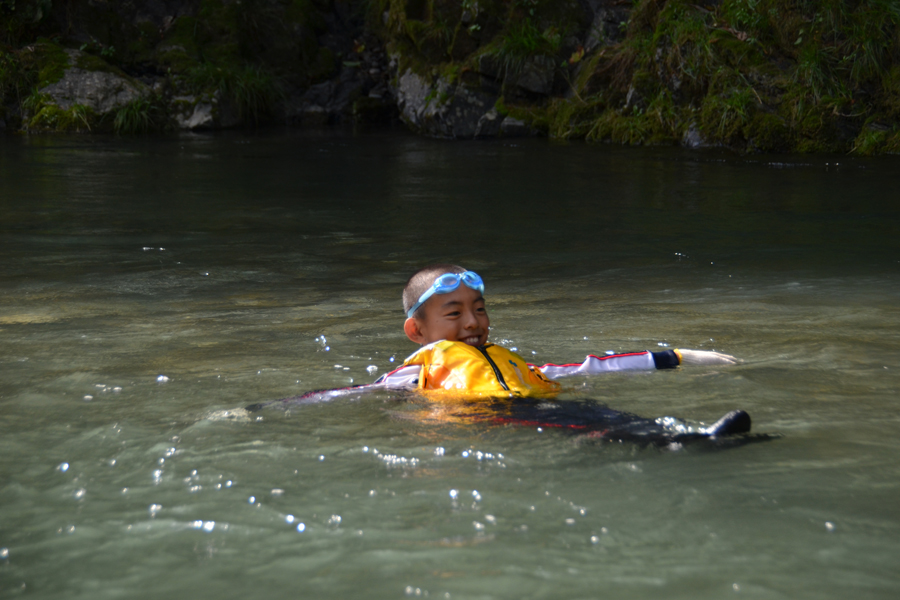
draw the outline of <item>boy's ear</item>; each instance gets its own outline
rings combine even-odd
[[[408,318],[404,324],[404,331],[408,338],[415,343],[422,345],[425,345],[425,337],[422,332],[418,321],[414,318]]]

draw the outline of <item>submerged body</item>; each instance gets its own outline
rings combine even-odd
[[[673,418],[648,419],[629,413],[618,411],[592,401],[550,402],[563,388],[556,379],[574,376],[587,376],[620,371],[646,371],[678,367],[681,359],[679,351],[670,350],[657,352],[646,351],[602,356],[588,355],[582,363],[533,365],[508,349],[492,344],[474,346],[461,342],[442,340],[422,347],[404,361],[403,365],[381,377],[373,383],[338,389],[316,391],[275,402],[281,404],[312,403],[384,390],[413,393],[425,399],[430,407],[421,413],[424,420],[458,420],[545,427],[585,434],[592,438],[662,446],[749,432],[751,419],[744,411],[731,411],[709,427],[693,427]],[[268,404],[258,404],[247,408],[254,411]]]

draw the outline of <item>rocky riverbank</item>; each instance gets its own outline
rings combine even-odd
[[[71,131],[132,133],[274,125],[312,126],[400,122],[423,135],[454,138],[536,135],[631,144],[680,144],[690,147],[723,146],[743,152],[900,152],[900,7],[896,0],[712,0],[696,3],[679,0],[147,0],[108,2],[99,0],[0,0],[3,31],[0,41],[0,127],[9,132]]]

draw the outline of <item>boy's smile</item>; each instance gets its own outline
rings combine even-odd
[[[482,346],[487,342],[490,321],[486,311],[484,299],[481,292],[462,285],[450,293],[433,295],[423,306],[425,318],[408,318],[404,325],[404,330],[410,340],[423,345],[442,340],[459,341],[472,346]]]

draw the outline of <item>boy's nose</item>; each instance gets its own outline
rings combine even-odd
[[[464,320],[464,329],[474,329],[478,326],[478,322],[476,316],[471,312],[466,312]]]

